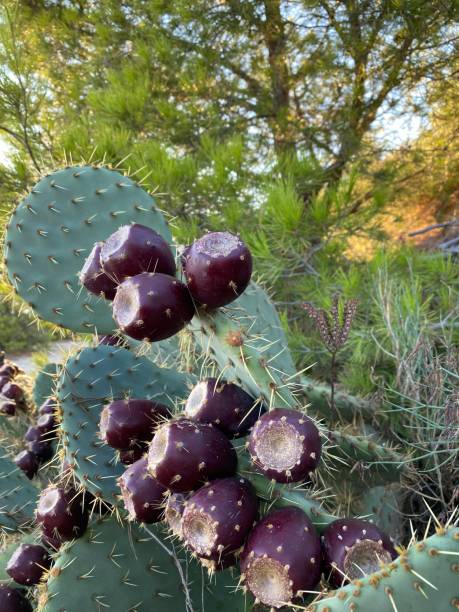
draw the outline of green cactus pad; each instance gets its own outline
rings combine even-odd
[[[188,562],[182,559],[179,572],[177,561],[166,549],[173,553],[172,545],[167,539],[164,546],[157,541],[165,538],[160,527],[152,527],[148,533],[133,525],[124,525],[111,518],[92,523],[84,536],[61,550],[53,567],[47,584],[41,590],[39,610],[43,612],[73,612],[81,609],[87,612],[99,612],[105,609],[122,612],[132,611],[185,612],[244,612],[249,609],[242,593],[231,593],[237,581],[227,570],[211,580],[205,578],[202,570],[194,561]],[[188,586],[188,600],[185,596],[183,581]]]
[[[440,529],[439,533],[419,543],[413,545],[394,562],[380,571],[364,579],[355,581],[351,584],[340,589],[329,596],[325,596],[323,601],[306,608],[312,612],[365,612],[371,610],[382,612],[446,612],[459,607],[459,529],[451,528],[447,530]]]
[[[41,179],[13,213],[7,228],[5,244],[5,260],[9,280],[19,294],[41,318],[77,332],[108,334],[115,329],[109,302],[86,291],[79,283],[78,274],[95,243],[105,239],[122,225],[136,222],[153,228],[171,244],[171,236],[163,216],[157,209],[153,198],[135,182],[116,171],[96,166],[76,166],[59,170]]]
[[[11,460],[5,448],[0,445],[0,528],[7,532],[17,531],[20,528],[33,520],[38,491],[35,486],[31,483],[23,473]]]
[[[95,495],[103,497],[108,503],[115,503],[119,490],[115,481],[125,469],[123,465],[115,463],[115,451],[101,442],[98,436],[100,415],[103,405],[114,399],[129,397],[153,399],[172,408],[180,401],[186,398],[191,388],[196,381],[193,376],[158,367],[149,360],[123,348],[100,345],[93,348],[85,348],[66,361],[58,387],[58,397],[62,412],[62,439],[67,458],[74,468],[74,472],[81,483]]]
[[[37,408],[41,406],[50,396],[54,394],[55,389],[55,385],[61,366],[56,363],[47,363],[35,377],[33,392],[33,399]]]
[[[403,516],[402,505],[403,497],[401,485],[396,484],[372,487],[362,491],[361,495],[356,498],[353,507],[353,514],[361,516],[368,517],[396,542],[401,542],[403,535]]]
[[[259,397],[267,404],[282,407],[294,404],[295,400],[286,384],[288,377],[294,384],[296,371],[281,324],[274,306],[263,289],[252,282],[242,295],[227,307],[208,314],[201,312],[192,320],[191,329],[197,342],[201,345],[203,351],[218,364],[224,378],[240,383],[255,397]]]

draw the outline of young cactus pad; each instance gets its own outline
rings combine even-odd
[[[122,225],[129,223],[140,223],[155,229],[170,244],[172,239],[163,216],[156,208],[154,199],[134,181],[116,171],[96,166],[76,166],[59,170],[41,179],[21,202],[13,213],[7,228],[4,253],[8,277],[15,290],[34,310],[41,318],[76,332],[110,334],[115,327],[111,314],[110,303],[100,297],[92,295],[79,284],[78,274],[95,243],[105,239]]]
[[[233,592],[236,582],[229,572],[224,572],[211,579],[207,579],[200,566],[192,560],[188,561],[180,553],[181,563],[179,563],[170,540],[165,540],[160,527],[152,527],[146,532],[134,525],[120,524],[114,517],[93,522],[84,536],[60,551],[47,583],[41,590],[39,610],[43,612],[55,612],[81,610],[93,612],[109,609],[114,611],[155,610],[159,612],[244,612],[250,609],[249,600],[240,592]]]
[[[459,605],[459,529],[455,528],[444,529],[439,528],[438,533],[423,541],[412,545],[394,562],[366,578],[354,581],[329,596],[325,595],[322,601],[307,608],[312,612],[339,612],[376,610],[380,612],[446,612],[456,610]]]
[[[99,427],[100,415],[104,405],[115,399],[121,399],[129,397],[152,399],[173,409],[177,400],[186,398],[195,381],[193,376],[158,367],[149,360],[123,348],[103,345],[84,349],[69,359],[65,365],[58,387],[58,396],[62,411],[62,436],[67,458],[80,482],[95,495],[103,497],[107,502],[114,504],[119,491],[116,481],[126,467],[115,461],[115,451],[110,447],[102,443],[99,436]]]
[[[55,363],[47,363],[36,376],[34,383],[33,394],[33,399],[36,406],[39,407],[54,393],[55,384],[60,368],[59,364]]]
[[[296,372],[283,329],[274,306],[263,289],[252,282],[242,295],[227,307],[208,314],[201,312],[192,320],[191,327],[195,338],[205,352],[217,363],[225,379],[243,385],[252,396],[261,399],[266,405],[284,407],[296,403],[286,383],[288,378],[294,383]]]

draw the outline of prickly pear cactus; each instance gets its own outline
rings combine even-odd
[[[33,520],[38,491],[36,487],[26,478],[18,467],[13,463],[4,447],[0,447],[0,528],[6,532],[13,532],[24,527]]]
[[[218,576],[217,581],[202,578],[202,570],[194,560],[187,560],[181,565],[177,560],[173,545],[167,541],[159,528],[148,529],[149,534],[134,525],[126,525],[112,518],[92,522],[83,537],[70,544],[59,552],[48,581],[41,590],[39,611],[48,612],[59,612],[64,609],[69,611],[81,609],[97,612],[104,608],[116,610],[157,610],[163,612],[189,611],[202,612],[221,611],[242,612],[246,611],[246,600],[242,593],[233,593],[230,599],[226,597],[226,589],[236,586],[237,582],[228,571]]]
[[[70,167],[55,172],[42,178],[15,210],[7,227],[4,254],[9,281],[18,294],[30,305],[40,318],[76,332],[107,334],[115,330],[108,301],[88,293],[79,283],[78,275],[87,256],[96,242],[103,240],[122,225],[135,222],[152,227],[171,244],[172,238],[162,215],[157,209],[154,199],[141,187],[128,177],[108,168],[87,165]]]
[[[33,399],[36,406],[39,407],[54,393],[60,367],[58,363],[47,363],[36,376],[35,379],[33,391]]]
[[[171,234],[151,195],[118,171],[98,166],[81,165],[60,170],[41,179],[12,215],[6,232],[5,257],[8,277],[15,291],[32,306],[38,317],[75,332],[93,333],[95,337],[61,364],[50,364],[35,380],[34,399],[38,406],[52,393],[57,394],[58,408],[37,422],[26,443],[38,453],[51,451],[43,435],[52,435],[58,439],[57,455],[48,460],[51,467],[29,481],[2,450],[0,454],[0,523],[5,533],[4,557],[16,545],[18,537],[5,535],[26,528],[35,540],[43,535],[54,549],[52,569],[43,573],[39,587],[29,593],[42,612],[113,609],[199,612],[259,610],[260,601],[251,599],[250,588],[272,609],[308,609],[320,612],[346,610],[437,610],[458,607],[457,579],[458,530],[439,529],[437,535],[402,550],[398,559],[387,563],[378,571],[368,570],[367,577],[331,592],[323,575],[324,592],[295,599],[304,590],[297,583],[307,564],[320,563],[321,554],[302,559],[296,543],[325,535],[345,506],[340,496],[344,483],[347,496],[362,498],[358,513],[373,514],[376,522],[392,525],[391,501],[390,484],[402,481],[411,461],[374,429],[370,437],[362,427],[362,417],[377,427],[380,418],[373,405],[340,392],[335,395],[336,414],[330,411],[330,390],[296,371],[276,309],[262,288],[252,282],[236,300],[211,312],[199,307],[191,323],[176,336],[150,345],[127,338],[124,345],[99,344],[99,335],[116,332],[109,302],[86,292],[77,277],[94,243],[104,240],[123,224],[140,223],[156,230],[171,244]],[[272,523],[265,521],[268,532],[260,540],[264,553],[247,566],[247,574],[262,566],[259,576],[240,575],[237,566],[253,527],[253,513],[245,523],[235,515],[245,510],[242,499],[233,499],[235,518],[221,526],[214,516],[227,516],[209,499],[197,509],[186,492],[172,495],[170,483],[156,482],[155,512],[162,521],[152,526],[129,521],[138,515],[128,511],[134,493],[123,490],[121,453],[101,441],[100,420],[104,404],[121,399],[148,399],[167,406],[175,417],[179,416],[193,386],[207,375],[217,379],[216,395],[225,380],[241,386],[262,409],[285,408],[293,411],[292,422],[278,420],[279,430],[264,442],[264,453],[288,479],[268,480],[272,466],[257,464],[254,449],[245,438],[233,440],[238,462],[226,437],[214,429],[223,426],[218,416],[199,428],[189,422],[187,443],[158,428],[146,454],[132,472],[142,477],[137,496],[151,477],[161,478],[155,467],[163,456],[184,456],[196,443],[195,431],[212,430],[213,456],[225,446],[233,459],[231,475],[249,487],[261,518],[280,508],[294,507],[303,511],[300,538],[290,531],[290,540],[272,545]],[[81,517],[91,505],[88,529],[72,541],[62,544],[58,532],[30,531],[38,490],[35,484],[45,477],[54,483],[36,516],[39,522],[48,511],[58,521],[58,499],[67,499],[68,490],[56,494],[56,488],[72,486],[72,504],[81,504]],[[317,448],[306,450],[305,436],[287,427],[310,416],[322,439]],[[303,464],[296,454],[300,448],[318,469],[298,482],[289,482],[293,466]],[[381,545],[383,539],[364,539],[365,554]],[[237,543],[236,550],[216,542],[224,536]],[[286,553],[301,561],[294,567],[281,561]],[[105,516],[97,515],[95,502],[104,502]],[[338,431],[330,424],[345,420],[347,426]],[[67,501],[62,516],[72,515]],[[210,485],[206,490],[210,499],[215,493]],[[167,524],[180,541],[172,540]]]
[[[111,504],[115,503],[120,491],[115,480],[124,472],[124,466],[116,461],[115,452],[108,446],[102,443],[99,436],[99,427],[100,415],[104,405],[115,399],[134,398],[153,399],[175,410],[181,400],[185,399],[195,381],[193,376],[158,367],[149,360],[123,348],[101,345],[96,347],[83,349],[67,361],[58,385],[58,397],[62,412],[61,437],[67,459],[80,483],[95,495],[104,499]]]

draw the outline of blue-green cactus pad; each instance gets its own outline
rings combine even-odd
[[[163,215],[156,208],[154,199],[142,188],[132,180],[116,171],[96,166],[76,166],[59,170],[41,179],[19,205],[13,213],[7,228],[5,244],[5,256],[8,278],[21,297],[29,303],[41,318],[76,332],[110,334],[115,328],[111,313],[110,302],[91,294],[79,284],[78,275],[94,244],[105,239],[122,225],[135,222],[151,227],[164,237],[169,244],[173,241]]]
[[[352,610],[365,612],[373,610],[379,612],[445,612],[456,609],[459,604],[459,568],[457,563],[459,552],[459,529],[451,528],[434,535],[422,542],[413,545],[392,564],[366,578],[356,581],[340,589],[330,596],[325,596],[323,601],[310,607],[311,612],[347,612]]]
[[[83,537],[75,541],[60,551],[47,584],[42,588],[40,609],[44,612],[75,612],[79,610],[87,612],[99,612],[105,609],[120,612],[136,611],[141,612],[247,612],[251,607],[242,594],[233,592],[237,581],[228,570],[209,580],[201,569],[194,561],[186,561],[183,553],[179,554],[183,576],[189,592],[188,605],[185,597],[182,578],[173,559],[155,539],[136,525],[120,524],[113,518],[93,522]],[[149,531],[164,542],[168,549],[172,552],[172,543],[167,540],[161,527],[154,526]]]
[[[172,408],[187,397],[196,380],[192,375],[188,375],[157,366],[149,360],[123,348],[102,345],[92,348],[84,348],[66,362],[58,386],[58,397],[62,412],[62,436],[67,458],[74,467],[75,474],[83,485],[94,494],[102,497],[109,503],[115,503],[119,490],[115,481],[123,472],[125,466],[115,463],[115,451],[101,442],[98,435],[100,415],[104,405],[114,399],[129,397],[152,399]]]
[[[41,406],[48,398],[54,394],[55,389],[55,385],[60,368],[60,365],[56,363],[48,363],[38,372],[34,380],[33,397],[34,402],[37,408]]]
[[[15,531],[33,520],[38,492],[37,488],[30,482],[24,474],[11,460],[5,448],[0,445],[0,529],[9,532]]]
[[[270,405],[276,404],[282,407],[295,403],[286,382],[295,382],[296,371],[283,329],[274,306],[263,289],[254,283],[250,283],[244,293],[227,307],[210,313],[199,312],[194,318],[190,327],[196,340],[204,352],[217,363],[225,379],[235,381],[242,385],[255,397],[260,397]]]

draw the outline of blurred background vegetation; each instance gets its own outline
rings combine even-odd
[[[456,368],[459,331],[459,280],[457,260],[459,224],[458,5],[455,1],[391,0],[177,0],[21,0],[4,2],[0,22],[0,132],[4,148],[0,171],[0,206],[4,219],[40,173],[83,157],[121,165],[157,195],[160,207],[168,213],[177,242],[185,244],[209,228],[238,231],[253,250],[257,275],[267,286],[282,315],[299,367],[311,366],[312,376],[330,381],[329,355],[300,305],[304,300],[321,307],[329,306],[335,294],[360,301],[348,344],[338,355],[338,379],[350,392],[406,405],[405,398],[431,402],[427,373]],[[49,341],[49,332],[37,335],[26,314],[10,316],[10,305],[0,310],[0,345],[11,352]],[[446,224],[431,231],[410,237],[413,231],[435,224]]]

